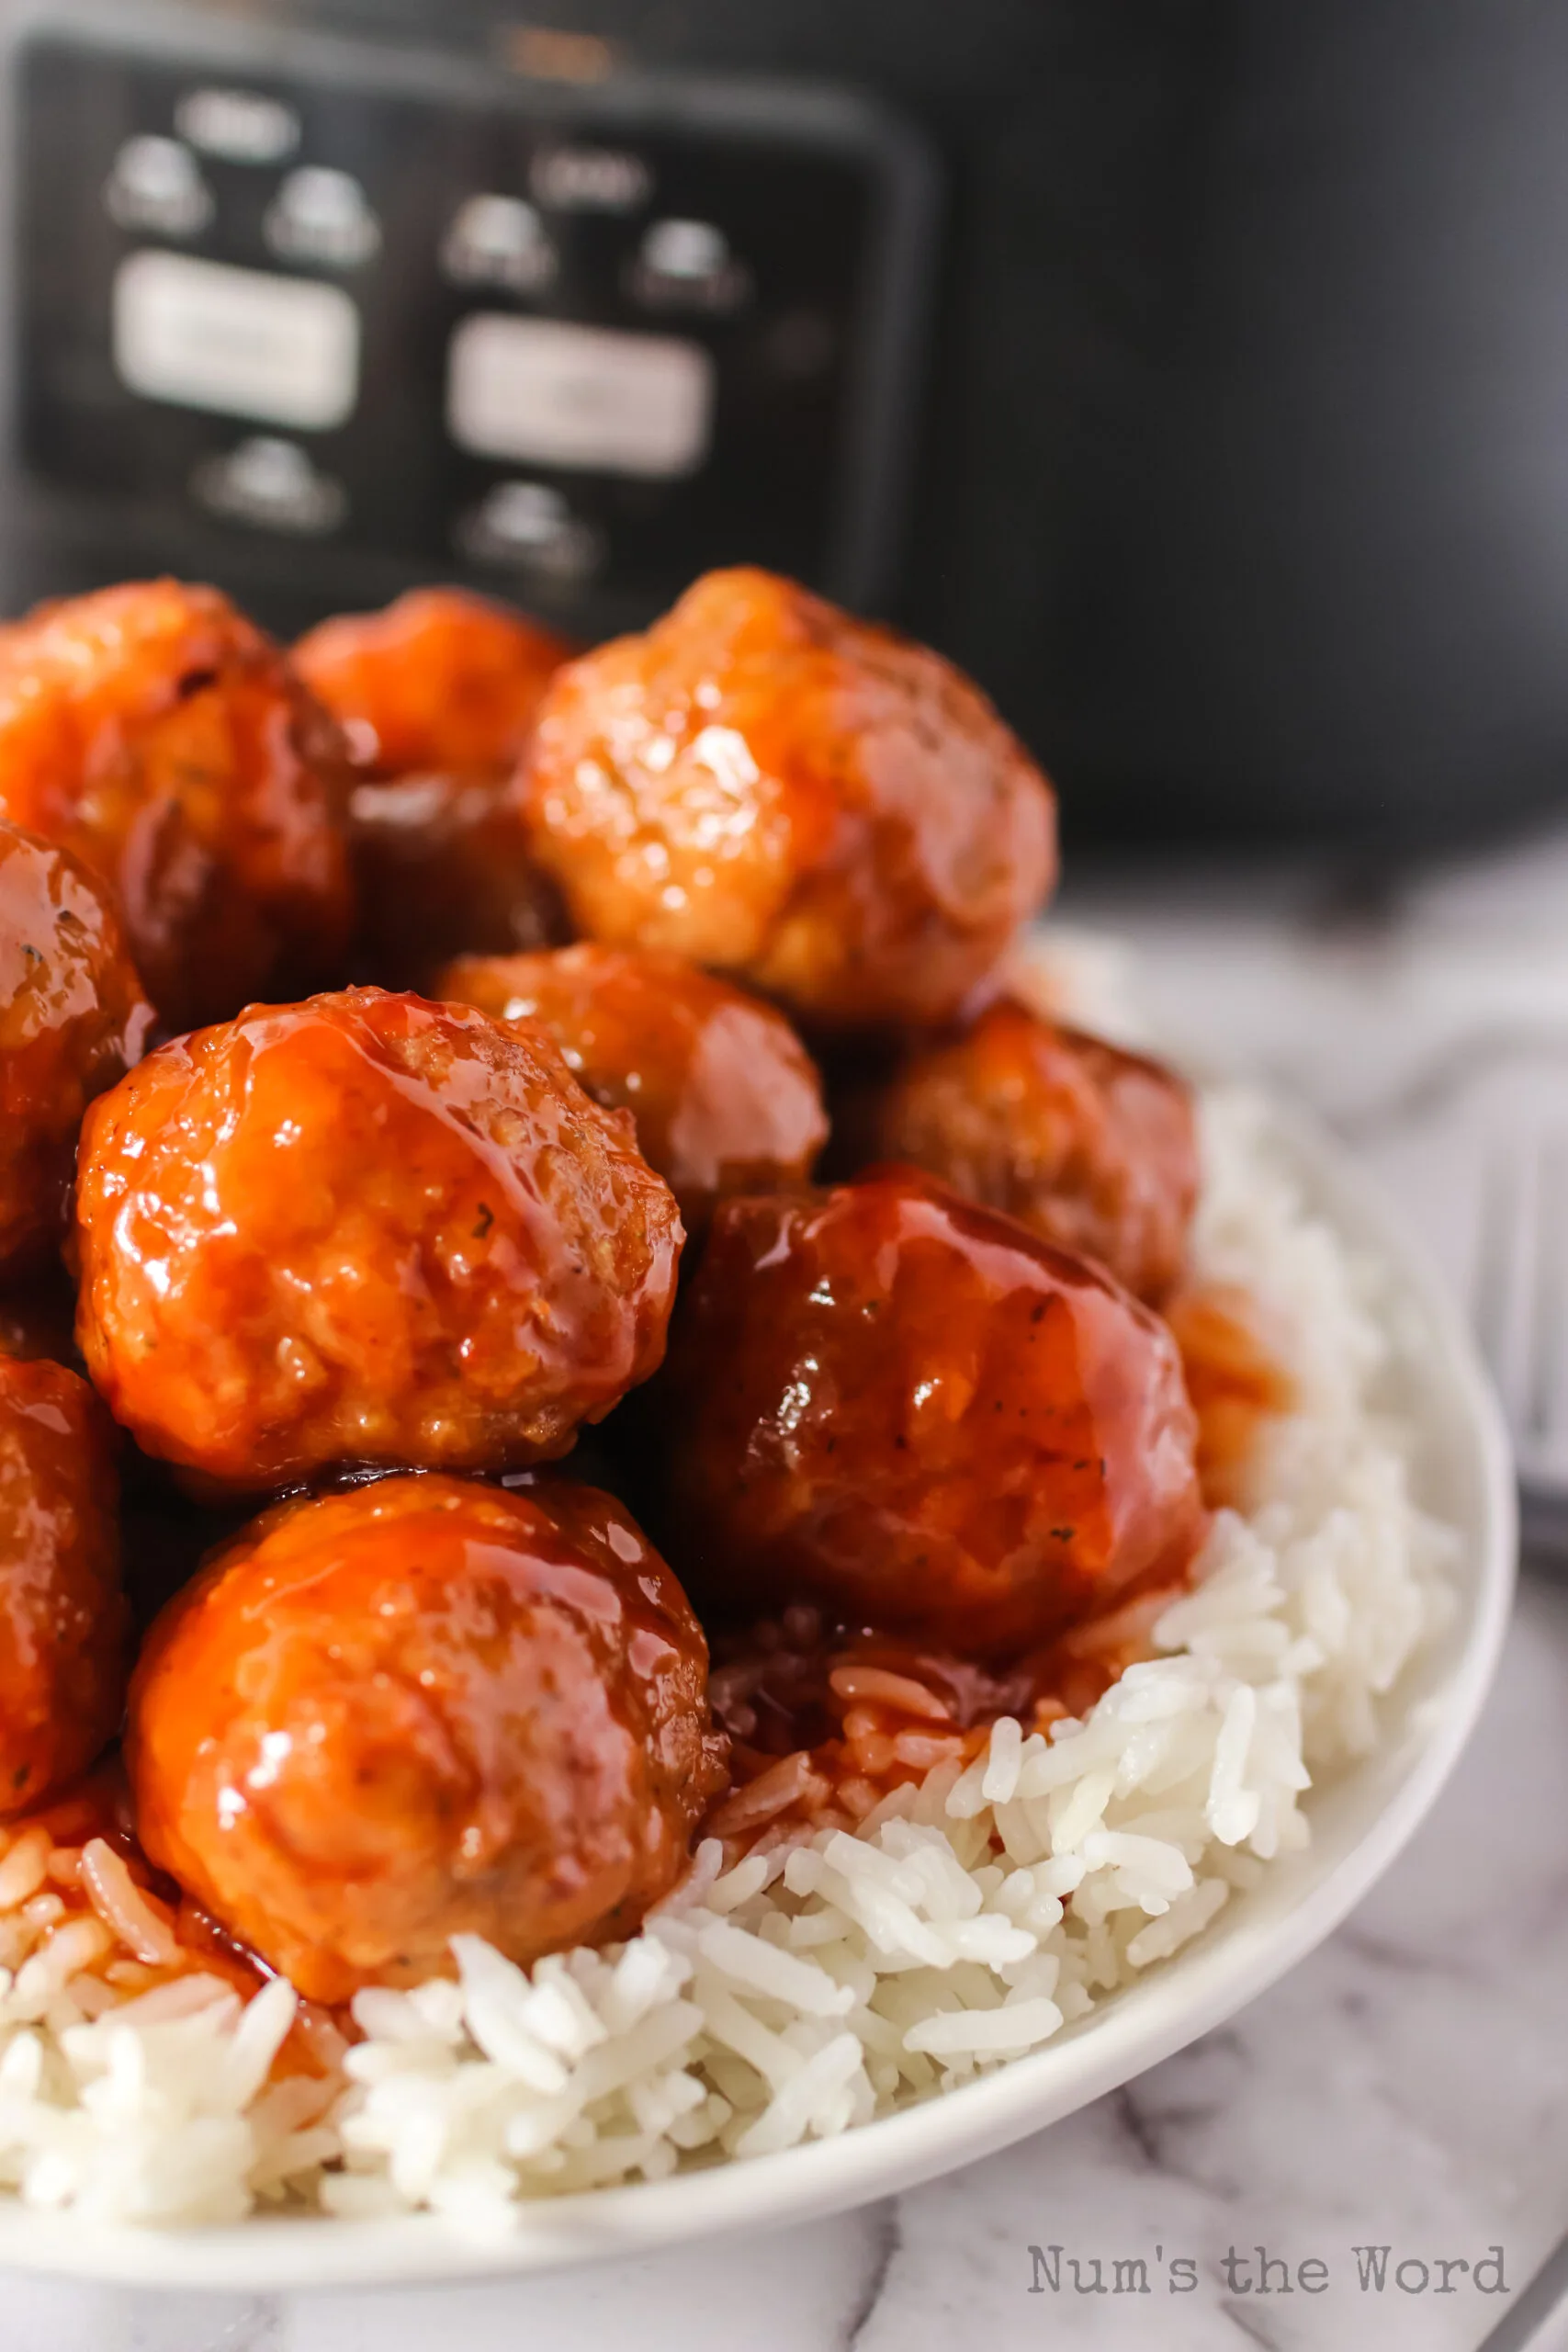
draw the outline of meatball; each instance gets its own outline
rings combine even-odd
[[[350,827],[360,907],[358,976],[391,985],[423,985],[434,963],[462,950],[499,954],[544,945],[561,934],[558,899],[533,860],[510,779],[549,676],[570,653],[567,644],[520,615],[458,590],[438,588],[407,594],[380,613],[334,617],[302,639],[294,656],[305,681],[343,723],[367,776],[350,796]]]
[[[360,913],[355,956],[358,975],[386,985],[433,987],[432,972],[459,950],[501,954],[544,946],[563,933],[558,897],[534,861],[506,775],[431,774],[356,785],[349,798],[349,822]]]
[[[280,1008],[253,1007],[233,1022],[164,1046],[92,1107],[84,1129],[76,1204],[81,1286],[77,1333],[95,1384],[144,1449],[238,1490],[284,1486],[334,1464],[491,1470],[566,1453],[581,1419],[598,1420],[661,1360],[682,1234],[673,1198],[636,1151],[630,1122],[588,1100],[542,1031],[366,988]]]
[[[120,1078],[142,1052],[152,1016],[124,947],[117,921],[99,888],[72,857],[45,842],[0,822],[0,1267],[8,1276],[55,1253],[64,1231],[78,1132],[87,1100]]]
[[[671,1188],[689,1232],[705,1227],[716,1198],[734,1192],[764,1189],[807,1177],[828,1132],[816,1068],[787,1023],[778,1012],[674,956],[583,944],[555,952],[502,958],[470,956],[453,962],[434,984],[436,994],[477,1006],[499,1018],[534,1020],[550,1033],[580,1082],[602,1104],[632,1112],[643,1154]]]
[[[114,891],[141,979],[168,1027],[227,1016],[260,988],[310,984],[333,971],[346,940],[352,900],[343,808],[349,777],[340,731],[299,684],[278,650],[214,590],[165,581],[124,585],[45,607],[0,633],[0,813],[71,850]]]
[[[757,1195],[722,1203],[675,1328],[661,1390],[670,1517],[692,1585],[735,1618],[800,1600],[820,1602],[840,1621],[934,1641],[974,1657],[997,1657],[1042,1642],[1144,1582],[1179,1571],[1195,1548],[1203,1524],[1194,1459],[1197,1430],[1172,1334],[1098,1267],[1056,1250],[1006,1217],[966,1202],[915,1170],[890,1170],[829,1192]]]
[[[546,685],[572,650],[567,643],[524,616],[464,591],[440,587],[409,593],[376,614],[337,616],[311,630],[293,650],[298,672],[321,702],[344,725],[361,765],[383,777],[423,772],[506,771],[515,764],[526,741]]]
[[[1043,900],[1055,876],[1054,800],[1046,782],[976,688],[933,652],[852,618],[785,581],[749,568],[706,575],[646,635],[617,639],[561,670],[547,695],[519,782],[539,860],[559,883],[577,930],[609,944],[665,948],[726,971],[781,1001],[808,1023],[829,1031],[950,1018],[992,970],[1018,927]]]
[[[63,1266],[57,1266],[21,1287],[0,1295],[0,1353],[26,1360],[47,1358],[79,1371],[82,1367],[73,1335],[75,1293]]]
[[[872,1115],[872,1157],[914,1162],[970,1198],[1014,1216],[1051,1243],[1100,1259],[1126,1287],[1151,1303],[1164,1298],[1179,1275],[1199,1182],[1191,1098],[1171,1071],[1094,1037],[1045,1022],[1016,1002],[1005,1001],[988,1009],[963,1036],[912,1055],[882,1096]]]
[[[514,1960],[630,1933],[681,1874],[692,1829],[724,1781],[725,1743],[707,1716],[705,1642],[679,1583],[618,1503],[592,1488],[559,1483],[511,1493],[443,1476],[405,1477],[273,1509],[217,1554],[153,1625],[134,1679],[126,1747],[140,1836],[149,1855],[227,1928],[313,1998],[338,2002],[367,1984],[416,1981],[442,1968],[454,1933],[479,1933]]]
[[[31,1808],[88,1767],[119,1727],[128,1660],[129,1613],[120,1586],[114,1433],[109,1419],[84,1379],[56,1363],[0,1356],[0,1815]]]

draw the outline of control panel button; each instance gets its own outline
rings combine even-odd
[[[710,221],[672,217],[653,221],[646,231],[627,273],[627,289],[634,299],[649,309],[728,313],[743,307],[751,291],[750,272],[732,254],[725,232]]]
[[[626,213],[636,210],[650,198],[654,184],[652,170],[643,158],[628,150],[575,144],[542,147],[533,157],[529,175],[530,192],[540,205],[558,210]]]
[[[154,249],[128,255],[117,270],[112,291],[112,341],[116,371],[129,390],[147,399],[302,429],[326,430],[345,423],[357,397],[360,334],[357,309],[341,288],[309,280],[288,278]]]
[[[238,88],[205,86],[185,93],[176,104],[175,120],[179,135],[196,148],[229,162],[257,165],[282,163],[297,149],[300,135],[299,119],[292,107],[265,95]]]
[[[381,242],[379,224],[358,181],[347,173],[332,167],[307,165],[288,173],[264,218],[264,233],[271,252],[286,261],[334,268],[357,268],[374,256]]]
[[[496,484],[461,522],[457,535],[459,552],[476,560],[502,563],[530,571],[560,585],[581,584],[602,569],[606,550],[604,532],[573,514],[564,495],[552,485],[515,479]]]
[[[677,478],[697,469],[711,441],[714,368],[707,350],[692,341],[482,311],[466,319],[454,333],[448,354],[447,424],[454,441],[472,454],[511,461],[656,479]]]
[[[181,141],[163,136],[142,135],[130,138],[119,148],[104,191],[106,209],[118,225],[135,232],[181,239],[199,234],[213,218],[214,200],[194,152]]]
[[[536,207],[518,198],[481,193],[466,200],[455,215],[442,244],[442,266],[446,276],[457,284],[502,288],[521,295],[540,292],[554,280],[558,266],[556,254]]]
[[[317,468],[307,451],[295,442],[270,436],[250,436],[231,451],[203,459],[193,470],[190,486],[195,499],[209,512],[224,518],[289,535],[318,537],[334,530],[345,516],[347,501],[342,484]]]

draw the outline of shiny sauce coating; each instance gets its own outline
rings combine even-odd
[[[580,1081],[600,1104],[631,1113],[644,1156],[671,1187],[689,1232],[704,1228],[718,1197],[806,1178],[828,1134],[820,1087],[812,1061],[781,1013],[730,984],[673,956],[584,944],[549,953],[507,957],[464,956],[452,963],[432,983],[435,995],[476,1005],[499,1018],[534,1020],[551,1035]]]
[[[409,1982],[449,1968],[452,1933],[481,1933],[513,1959],[628,1933],[684,1867],[691,1830],[725,1779],[725,1743],[707,1718],[705,1643],[678,1583],[617,1502],[592,1489],[551,1481],[513,1492],[442,1477],[398,1478],[269,1511],[215,1557],[159,1619],[144,1648],[131,1696],[127,1753],[141,1843],[227,1928],[315,1998],[340,2001],[363,1984]]]
[[[985,978],[1055,878],[1054,799],[1043,778],[976,688],[933,652],[854,619],[781,578],[746,568],[706,574],[645,635],[616,639],[563,669],[550,684],[520,775],[520,790],[538,858],[558,883],[577,930],[609,944],[664,948],[729,974],[826,1030],[950,1018]]]
[[[242,1490],[289,1485],[333,1464],[498,1469],[565,1453],[581,1420],[598,1419],[660,1362],[682,1234],[673,1198],[635,1149],[629,1124],[587,1099],[543,1033],[419,999],[365,989],[266,1009],[162,1047],[90,1112],[84,1132],[75,1228],[83,1272],[77,1333],[96,1385],[144,1450]]]
[[[72,851],[113,892],[141,982],[169,1028],[224,1017],[265,987],[310,985],[332,972],[347,937],[352,905],[344,810],[349,778],[345,748],[336,726],[305,691],[276,648],[215,590],[164,580],[118,586],[42,608],[0,632],[0,814]]]
[[[966,1657],[998,1658],[1042,1643],[1140,1587],[1179,1576],[1204,1527],[1194,1455],[1197,1430],[1170,1331],[1105,1274],[912,1170],[890,1170],[826,1193],[757,1195],[721,1204],[700,1266],[674,1322],[669,1364],[657,1395],[668,1462],[668,1527],[680,1531],[682,1567],[700,1598],[734,1620],[807,1599],[845,1621],[940,1643]]]
[[[106,893],[75,859],[51,843],[0,822],[0,1270],[9,1280],[52,1259],[64,1235],[78,1132],[86,1102],[119,1079],[142,1054],[152,1018]]]
[[[874,1156],[916,1163],[983,1204],[1007,1212],[1058,1247],[1098,1258],[1136,1295],[1157,1304],[1179,1277],[1200,1177],[1191,1100],[1182,1082],[1159,1064],[1077,1030],[1049,1023],[1014,1001],[1005,1000],[986,1010],[964,1034],[912,1053],[876,1102],[871,1120]]]
[[[510,782],[549,678],[572,649],[523,616],[460,590],[435,588],[409,593],[380,612],[334,616],[308,634],[295,648],[294,660],[306,682],[345,728],[361,775],[349,798],[349,830],[359,899],[359,928],[353,956],[355,978],[395,987],[427,986],[433,966],[457,952],[506,953],[546,945],[560,934],[559,901],[533,860]]]
[[[121,1589],[114,1430],[96,1396],[76,1374],[52,1362],[0,1356],[0,1815],[32,1808],[90,1765],[118,1730],[128,1663],[130,1619]]]

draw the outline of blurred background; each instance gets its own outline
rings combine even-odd
[[[1,6],[13,50],[11,451],[0,551],[6,605],[158,568],[214,578],[281,629],[437,575],[485,584],[586,637],[646,618],[704,565],[761,560],[926,635],[976,672],[1065,786],[1069,842],[1340,843],[1394,861],[1550,809],[1568,778],[1568,13],[1525,0],[210,0],[207,6]]]

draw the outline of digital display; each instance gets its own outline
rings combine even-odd
[[[305,430],[328,430],[344,424],[356,403],[359,370],[359,323],[355,303],[342,289],[326,284],[228,266],[166,251],[145,249],[130,254],[116,271],[112,300],[113,355],[117,373],[127,389],[147,399]]]
[[[682,339],[593,328],[499,312],[479,312],[466,318],[451,339],[447,389],[448,427],[456,443],[474,455],[517,462],[670,480],[691,472],[704,460],[710,440],[713,363],[703,345]]]

